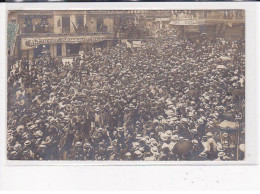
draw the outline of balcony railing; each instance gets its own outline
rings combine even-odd
[[[56,34],[51,32],[51,33],[49,32],[45,32],[47,33],[21,33],[20,36],[23,37],[30,37],[34,36],[37,37],[46,36],[44,37],[49,36],[53,37],[66,36],[79,36],[96,35],[113,35],[113,33],[111,32],[92,32],[76,33],[77,32],[73,33],[62,33]]]
[[[243,16],[235,16],[231,17],[225,16],[227,17],[220,15],[222,16],[217,15],[213,16],[206,16],[208,17],[200,16],[195,16],[187,15],[184,17],[180,17],[172,18],[176,21],[181,20],[181,21],[188,20],[197,20],[214,21],[222,21],[233,22],[240,21],[238,22],[245,21],[245,17]]]
[[[225,23],[232,23],[241,24],[245,23],[245,19],[243,18],[234,18],[230,19],[226,18],[220,18],[214,17],[216,18],[211,17],[211,18],[179,18],[174,19],[170,22],[173,24],[175,23],[182,24],[186,23],[186,25],[195,23],[198,24],[202,25],[204,24],[208,24]]]

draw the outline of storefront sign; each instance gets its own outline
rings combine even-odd
[[[154,21],[159,22],[157,21],[161,22],[165,22],[170,21],[170,18],[156,18],[156,20]]]
[[[170,24],[173,25],[203,25],[205,22],[205,20],[180,20],[178,21],[171,21]]]
[[[36,47],[39,45],[44,44],[48,44],[67,43],[92,43],[99,42],[105,40],[106,40],[110,37],[106,36],[78,36],[76,37],[50,37],[32,38],[22,38],[21,43],[21,49],[24,50],[28,50]]]

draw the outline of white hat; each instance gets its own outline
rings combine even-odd
[[[203,120],[201,119],[196,120],[199,122],[197,123],[203,123]]]
[[[46,148],[47,146],[42,144],[38,146],[41,148]]]
[[[76,145],[78,147],[82,146],[82,143],[80,142],[76,142],[75,146]]]
[[[171,137],[172,135],[172,131],[171,130],[167,130],[165,133],[165,134],[167,137]]]
[[[136,139],[140,139],[138,140],[142,139],[142,135],[141,134],[137,134],[136,137]]]
[[[239,149],[243,152],[245,152],[245,144],[240,144],[239,147]]]
[[[228,138],[228,133],[223,133],[222,136],[226,138],[227,136]]]
[[[160,136],[162,141],[167,141],[168,140],[168,136],[164,133],[160,133],[162,134]]]
[[[175,141],[179,140],[179,138],[177,134],[171,136],[171,140]]]
[[[161,147],[161,149],[168,148],[170,149],[170,145],[166,143],[163,143]]]
[[[151,148],[150,151],[155,155],[159,155],[158,148],[155,146]]]
[[[15,152],[16,151],[20,149],[21,148],[21,144],[16,144],[14,147]]]
[[[111,149],[112,151],[114,147],[112,146],[108,146],[108,148],[107,149],[111,151]]]
[[[31,143],[31,141],[30,140],[26,140],[24,143],[24,145],[30,145]]]
[[[209,132],[205,135],[208,137],[213,137],[213,134],[210,132]]]
[[[138,150],[137,150],[133,153],[135,154],[139,157],[143,156],[142,155],[142,153]]]
[[[131,155],[130,151],[129,153],[128,151],[125,155],[125,156],[130,157]]]
[[[42,131],[39,130],[35,132],[35,135],[39,137],[41,137],[43,135]]]
[[[157,141],[151,141],[150,146],[150,147],[154,147],[155,145],[155,147],[159,145],[158,144]]]
[[[139,151],[144,152],[144,147],[140,147],[139,150]]]
[[[192,142],[195,146],[196,145],[199,143],[198,140],[194,139],[193,138]]]
[[[19,125],[16,129],[17,132],[21,131],[19,130],[24,130],[24,125]]]
[[[137,142],[134,142],[132,143],[134,148],[137,148],[141,145]]]
[[[145,161],[155,161],[157,159],[153,156],[148,157],[144,158]]]

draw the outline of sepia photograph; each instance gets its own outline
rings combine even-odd
[[[7,160],[38,160],[129,161],[243,161],[245,157],[245,9],[204,9],[202,10],[8,10],[7,27],[7,144]]]

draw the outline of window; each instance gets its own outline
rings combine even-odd
[[[84,21],[83,17],[85,17],[83,15],[79,15],[77,16],[76,17],[76,23],[80,26],[84,26]]]
[[[65,34],[70,33],[70,17],[68,16],[63,16],[62,19],[62,33],[67,33]]]
[[[97,30],[100,32],[103,25],[103,18],[99,18],[101,17],[97,18]]]

